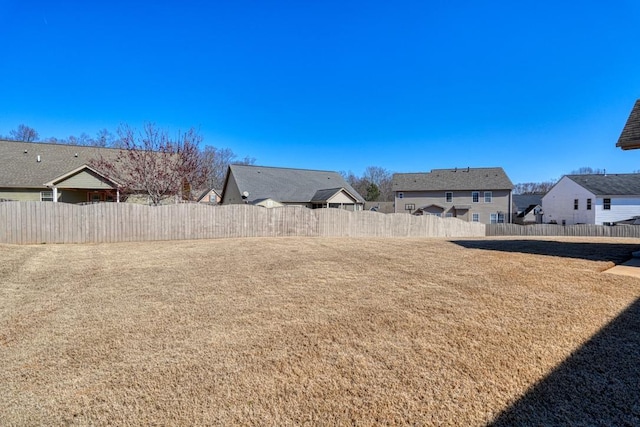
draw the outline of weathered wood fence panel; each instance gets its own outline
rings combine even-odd
[[[212,206],[193,204],[164,205],[155,207],[126,203],[105,203],[80,206],[62,203],[40,202],[1,202],[0,207],[0,243],[17,244],[113,242],[224,238],[241,237],[317,236],[356,237],[480,237],[485,235],[485,225],[477,223],[470,223],[451,218],[443,219],[432,216],[417,217],[406,214],[383,214],[369,211],[353,212],[337,209],[319,209],[313,210],[301,207],[289,207],[270,209],[245,205]]]
[[[626,225],[607,226],[586,224],[561,226],[563,225],[547,224],[524,225],[512,224],[492,224],[486,226],[486,236],[573,236],[596,237],[640,237],[640,226]]]

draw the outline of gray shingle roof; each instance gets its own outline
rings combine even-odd
[[[393,175],[392,182],[392,187],[394,191],[421,191],[474,190],[500,190],[513,189],[512,183],[502,168],[498,167],[490,168],[472,168],[434,169],[428,173],[397,173]]]
[[[609,174],[605,175],[599,174],[590,174],[588,175],[566,175],[566,177],[572,180],[597,196],[617,196],[640,195],[640,174]]]
[[[513,195],[513,204],[517,207],[517,211],[523,211],[533,205],[542,205],[542,200],[543,194],[527,194],[523,195]]]
[[[245,191],[249,192],[249,201],[269,198],[281,202],[296,202],[307,203],[311,202],[320,190],[330,190],[331,195],[335,194],[340,188],[344,188],[360,202],[364,204],[364,199],[344,179],[338,172],[326,171],[243,165],[231,165],[230,169],[241,193]]]
[[[0,187],[25,188],[45,188],[44,184],[62,175],[89,163],[93,159],[97,158],[101,154],[106,157],[116,156],[120,150],[103,148],[72,145],[66,145],[46,143],[20,142],[0,140]]]
[[[636,101],[634,106],[625,125],[616,145],[624,150],[640,148],[640,99]]]
[[[322,189],[317,191],[311,199],[311,201],[313,201],[320,202],[329,200],[332,197],[342,190],[341,188],[334,188],[332,189]]]

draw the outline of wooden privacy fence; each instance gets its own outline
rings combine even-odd
[[[586,224],[561,226],[563,225],[547,224],[524,225],[512,224],[492,224],[486,226],[486,236],[574,236],[597,237],[640,237],[640,226],[626,225],[607,226]]]
[[[386,237],[480,237],[485,235],[484,224],[465,222],[451,218],[442,219],[434,216],[414,216],[406,214],[383,214],[369,211],[351,212],[338,209],[311,209],[300,207],[289,207],[269,209],[246,205],[213,206],[194,204],[182,204],[159,206],[148,206],[129,203],[103,203],[82,206],[62,203],[42,202],[1,202],[0,207],[0,243],[17,244],[61,243],[88,243],[249,237],[303,236]]]

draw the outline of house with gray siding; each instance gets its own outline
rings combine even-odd
[[[542,199],[543,217],[545,223],[555,223],[563,225],[584,224],[594,224],[599,225],[608,224],[629,219],[640,215],[640,174],[587,174],[585,175],[566,175],[561,178]]]
[[[430,172],[424,173],[397,173],[393,175],[392,186],[394,194],[395,212],[400,213],[404,212],[415,215],[435,215],[441,217],[452,217],[471,222],[478,222],[486,224],[511,222],[512,216],[512,196],[513,184],[501,167],[492,167],[490,168],[468,168],[434,169]]]
[[[250,204],[266,207],[291,206],[302,206],[310,208],[338,208],[354,211],[363,210],[364,200],[360,194],[344,180],[338,172],[315,170],[271,167],[248,165],[230,165],[226,175],[220,204]]]

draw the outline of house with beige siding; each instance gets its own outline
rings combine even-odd
[[[329,171],[258,166],[250,165],[230,165],[227,172],[222,193],[221,204],[250,204],[266,207],[293,206],[301,206],[309,208],[338,208],[353,211],[363,210],[365,200],[353,187],[349,185],[339,173]]]
[[[108,158],[115,157],[120,150],[115,149],[70,145],[0,140],[0,200],[31,201],[46,201],[71,203],[119,201],[119,183],[90,166],[91,162],[101,156]]]
[[[491,168],[468,168],[434,169],[430,172],[424,173],[397,173],[393,175],[392,186],[394,194],[395,212],[417,215],[435,215],[441,217],[452,217],[471,222],[478,222],[486,224],[512,222],[512,194],[513,184],[502,168],[498,167]]]

